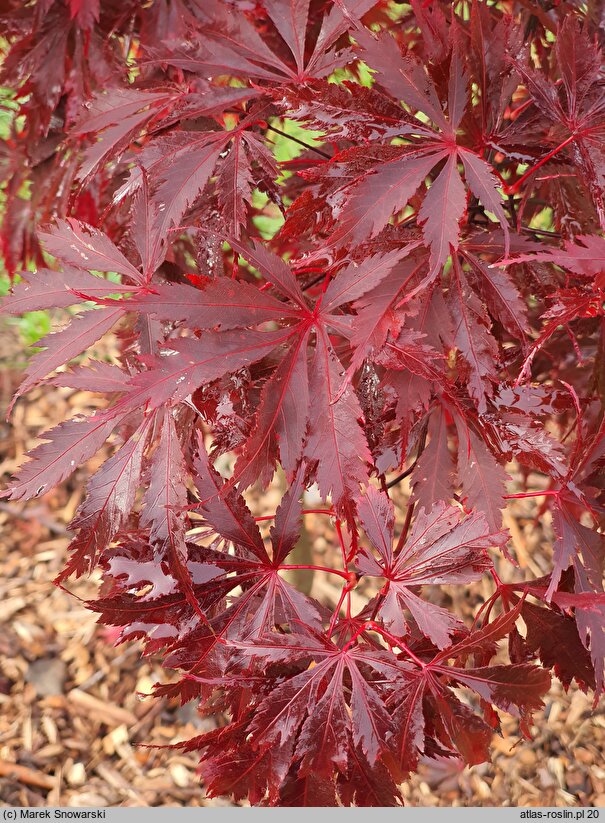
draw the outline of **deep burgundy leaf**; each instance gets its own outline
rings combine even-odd
[[[479,694],[483,699],[511,713],[518,709],[523,713],[539,709],[544,705],[540,699],[548,690],[551,683],[550,675],[543,669],[533,666],[520,665],[516,666],[507,665],[464,670],[453,667],[449,668],[450,675]]]
[[[448,443],[446,413],[440,405],[432,413],[429,419],[427,431],[428,435],[428,444],[420,456],[414,472],[413,481],[413,488],[414,496],[418,501],[425,511],[430,511],[435,501],[440,500],[451,500],[453,496],[453,462]]]
[[[412,55],[401,55],[394,38],[386,35],[377,40],[365,32],[359,34],[359,41],[363,47],[364,58],[378,74],[379,82],[396,98],[403,101],[413,108],[429,116],[438,127],[447,130],[448,126],[434,88],[422,65]]]
[[[465,704],[456,698],[449,692],[445,692],[434,697],[436,721],[440,739],[451,746],[453,750],[459,752],[464,761],[472,765],[483,762],[488,758],[489,748],[493,733],[492,729]]]
[[[274,285],[284,296],[289,298],[301,308],[307,309],[307,304],[300,286],[290,268],[278,257],[265,247],[259,244],[245,246],[231,238],[230,244],[234,250],[243,256],[245,260],[255,267],[266,280]]]
[[[323,496],[331,495],[333,504],[337,510],[350,513],[352,501],[359,495],[359,485],[367,480],[371,456],[360,421],[362,417],[361,407],[354,393],[349,387],[338,397],[344,374],[329,341],[323,333],[317,338],[315,354],[310,365],[310,396],[313,400],[310,410],[308,441],[304,453],[307,460],[317,462],[316,479]]]
[[[240,647],[249,655],[267,660],[276,660],[289,654],[295,657],[304,659],[310,656],[318,659],[317,664],[283,683],[272,694],[273,699],[264,700],[253,725],[255,741],[261,746],[282,745],[300,729],[296,754],[302,757],[300,774],[305,775],[311,770],[320,775],[329,775],[335,766],[342,775],[346,773],[348,758],[342,742],[351,734],[366,763],[373,767],[382,751],[392,725],[378,686],[374,687],[361,670],[359,663],[380,668],[380,659],[374,660],[371,655],[362,655],[358,660],[354,654],[340,653],[335,647],[320,643],[314,636],[285,639],[274,645],[263,643],[247,644]],[[351,681],[351,692],[347,702],[343,689],[343,679],[347,671]],[[313,734],[320,737],[322,745],[318,747],[313,742]],[[310,712],[309,707],[315,704],[314,711]]]
[[[361,524],[372,545],[378,552],[383,563],[389,565],[392,559],[392,548],[394,524],[394,510],[389,498],[373,487],[369,487],[363,496],[359,499],[357,508]]]
[[[430,514],[420,512],[399,554],[395,555],[392,546],[393,522],[392,504],[382,495],[375,491],[369,491],[359,503],[358,514],[365,531],[380,556],[380,561],[366,552],[359,559],[360,570],[365,574],[387,578],[388,586],[377,602],[376,612],[396,636],[405,636],[409,631],[404,611],[408,609],[421,632],[440,648],[448,647],[451,634],[462,626],[459,620],[447,611],[417,596],[411,588],[418,585],[467,582],[480,577],[492,565],[485,549],[503,544],[507,534],[501,533],[490,534],[482,514],[460,519],[460,511],[442,504],[434,507]]]
[[[39,235],[47,251],[68,264],[86,270],[95,270],[121,273],[135,283],[143,283],[141,274],[124,256],[108,237],[96,229],[79,221],[69,218],[64,221],[59,221],[46,232],[40,232]]]
[[[23,272],[24,279],[14,286],[11,294],[4,299],[0,310],[14,316],[30,311],[70,307],[82,301],[75,293],[77,291],[84,292],[92,298],[102,299],[114,294],[134,292],[135,288],[116,284],[91,274],[70,269],[59,272],[41,268],[34,274],[30,272]]]
[[[475,195],[485,208],[496,216],[504,231],[507,250],[509,241],[508,222],[502,206],[501,198],[497,190],[497,182],[490,166],[477,155],[464,149],[459,149],[459,156],[462,161],[464,168],[465,179],[471,191]]]
[[[385,256],[380,255],[369,257],[360,265],[353,263],[348,266],[342,271],[330,283],[323,298],[322,307],[323,311],[331,311],[341,305],[356,300],[373,288],[386,278],[405,253],[410,251],[415,247],[413,245],[404,252],[397,250]]]
[[[70,16],[76,19],[78,25],[85,29],[90,29],[99,20],[100,12],[100,0],[69,0]]]
[[[92,477],[87,485],[87,495],[70,524],[70,529],[78,529],[79,533],[72,541],[69,547],[71,554],[67,568],[57,578],[61,581],[74,572],[79,576],[94,569],[99,554],[106,549],[112,539],[118,532],[122,524],[131,511],[136,493],[140,483],[143,455],[153,417],[149,417],[142,423],[134,434],[126,442]]]
[[[133,409],[145,404],[152,408],[157,408],[169,402],[176,405],[199,386],[218,378],[228,371],[235,371],[242,367],[258,361],[292,336],[292,331],[262,332],[233,330],[222,333],[207,332],[202,339],[173,338],[165,342],[164,353],[155,359],[152,368],[133,377],[130,382],[131,390],[123,402],[125,407]]]
[[[420,755],[424,752],[425,742],[425,721],[422,704],[425,683],[419,677],[409,683],[397,693],[393,721],[395,731],[392,746],[403,774],[408,774],[417,768]]]
[[[492,315],[499,320],[512,335],[523,340],[528,331],[527,310],[519,291],[508,272],[503,269],[485,265],[482,261],[473,255],[465,255],[475,270],[481,275],[480,288],[486,303]]]
[[[505,506],[504,498],[508,476],[481,438],[473,431],[465,427],[463,420],[457,414],[454,418],[458,434],[457,473],[467,507],[475,509],[483,513],[490,528],[495,531],[500,530],[502,523],[501,511]]]
[[[151,460],[150,478],[143,502],[141,526],[149,529],[149,537],[155,553],[160,558],[169,555],[185,555],[185,527],[184,510],[187,502],[185,465],[181,447],[172,414],[168,411],[164,414],[159,442]]]
[[[357,369],[366,357],[381,349],[390,333],[394,336],[403,319],[397,316],[394,307],[401,290],[420,268],[418,262],[410,260],[395,266],[373,290],[356,301],[357,319],[350,338],[353,351],[351,369]]]
[[[460,267],[455,264],[454,269],[453,285],[449,295],[450,313],[454,319],[454,342],[470,369],[469,390],[476,402],[480,413],[487,409],[487,398],[493,394],[493,386],[497,381],[496,365],[498,358],[497,344],[485,324],[486,312],[476,295],[471,291],[465,275]]]
[[[289,0],[285,3],[275,0],[264,0],[264,4],[273,22],[289,48],[295,60],[298,71],[303,72],[306,34],[310,0]]]
[[[223,493],[224,480],[210,464],[202,439],[198,444],[198,451],[194,466],[196,470],[195,482],[201,501],[200,509],[207,521],[222,538],[248,550],[261,559],[268,559],[259,530],[250,512],[237,492],[232,489]]]
[[[230,135],[222,131],[205,133],[193,132],[180,132],[158,141],[142,160],[143,167],[147,170],[150,180],[153,184],[153,195],[157,210],[154,215],[151,233],[153,240],[153,259],[160,260],[159,248],[164,246],[171,228],[180,225],[181,219],[203,190],[214,172],[218,159],[230,140]]]
[[[426,243],[431,249],[431,269],[436,272],[447,260],[451,249],[456,249],[458,244],[459,222],[464,212],[466,202],[465,189],[457,167],[457,157],[455,153],[449,155],[445,165],[431,186],[424,200],[418,216],[423,225],[423,230]]]
[[[501,262],[501,265],[512,262],[516,263],[528,261],[545,261],[554,263],[565,269],[587,278],[594,278],[594,283],[597,288],[605,287],[605,240],[601,237],[580,235],[575,238],[575,242],[566,241],[563,249],[551,249],[533,254],[520,255]]]
[[[48,382],[54,385],[77,389],[83,389],[89,391],[97,391],[105,393],[122,392],[126,389],[126,385],[129,375],[116,365],[100,361],[93,360],[87,366],[77,365],[70,370],[58,374]]]
[[[464,638],[448,648],[443,650],[435,657],[435,662],[449,659],[467,658],[470,654],[483,654],[489,659],[496,653],[497,642],[507,635],[515,624],[521,612],[523,602],[519,601],[514,608],[504,612],[496,618],[479,629],[470,633]]]
[[[448,85],[448,117],[454,130],[457,129],[464,115],[468,100],[468,76],[461,51],[463,48],[459,37],[454,42],[450,63],[450,75]]]
[[[589,654],[581,642],[576,624],[574,619],[551,609],[541,608],[525,601],[522,610],[522,616],[527,628],[526,642],[529,650],[538,653],[541,661],[548,668],[552,667],[555,674],[567,689],[574,678],[583,689],[595,687],[594,671]]]
[[[29,499],[42,494],[65,479],[75,471],[77,467],[95,454],[101,447],[111,432],[119,423],[119,417],[108,418],[98,415],[83,419],[76,419],[62,423],[41,435],[46,442],[33,449],[28,455],[30,459],[15,475],[9,492],[3,494],[13,499]]]
[[[265,486],[273,477],[278,457],[286,473],[291,476],[302,454],[309,415],[309,382],[307,354],[308,331],[304,330],[291,346],[283,360],[266,383],[261,394],[256,424],[235,465],[235,475],[245,487],[258,478]]]
[[[376,235],[387,223],[393,214],[403,208],[436,164],[446,157],[446,152],[436,146],[430,152],[422,151],[410,155],[406,153],[401,160],[393,160],[383,165],[374,173],[362,178],[352,189],[346,200],[346,206],[342,219],[339,211],[335,216],[339,217],[338,227],[331,237],[330,242],[335,245],[343,245],[347,240],[357,242]]]
[[[300,536],[302,521],[302,496],[305,484],[305,465],[301,464],[291,486],[281,502],[276,514],[274,525],[271,530],[272,548],[272,558],[274,563],[282,564],[296,544]]]
[[[246,327],[277,320],[295,315],[292,309],[251,284],[234,281],[228,278],[218,278],[208,283],[202,290],[176,283],[153,285],[153,290],[137,294],[124,302],[123,310],[130,310],[153,315],[165,321],[182,322],[193,328],[204,329],[219,328],[223,330]]]
[[[157,110],[169,102],[173,94],[169,92],[150,93],[128,88],[116,88],[107,93],[99,94],[87,105],[86,114],[81,118],[73,132],[78,135],[94,134],[97,139],[95,143],[86,149],[79,173],[80,178],[85,181],[90,178],[103,163],[125,147],[134,133],[156,114]]]
[[[122,310],[106,308],[76,316],[66,328],[60,331],[49,334],[39,340],[38,344],[46,349],[33,356],[28,367],[25,378],[15,393],[14,400],[28,391],[39,382],[48,374],[60,366],[67,363],[90,347],[115,325],[122,316]]]

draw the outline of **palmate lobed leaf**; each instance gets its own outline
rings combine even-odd
[[[549,689],[550,677],[545,671],[530,665],[496,666],[464,669],[435,662],[421,671],[392,660],[386,651],[365,646],[340,650],[308,631],[303,634],[237,644],[243,655],[241,666],[248,657],[253,660],[251,671],[262,662],[265,677],[271,679],[273,667],[285,660],[312,662],[304,670],[281,683],[261,702],[251,726],[251,746],[261,751],[287,749],[296,741],[294,761],[300,756],[299,777],[312,773],[318,778],[329,778],[335,768],[344,778],[355,763],[365,771],[376,767],[380,759],[393,766],[396,761],[404,771],[413,768],[425,746],[426,722],[435,723],[439,740],[452,751],[458,751],[468,762],[481,762],[485,757],[493,730],[450,691],[450,685],[461,682],[505,710],[527,714],[542,705],[540,698]],[[431,704],[439,709],[435,722],[426,711]],[[519,614],[516,610],[505,629],[502,619],[500,629],[503,634]],[[479,647],[489,641],[479,631],[476,643]],[[455,647],[442,653],[443,658],[456,656]],[[350,734],[355,748],[344,745]],[[314,736],[322,741],[320,748],[313,741]]]
[[[60,272],[40,268],[34,276],[32,272],[23,272],[23,279],[13,289],[12,293],[4,299],[0,311],[7,314],[16,315],[31,311],[74,306],[82,300],[74,293],[77,288],[94,299],[102,299],[112,294],[123,293],[132,293],[137,288],[114,283],[94,275],[71,268],[67,268]]]
[[[47,251],[60,259],[66,264],[85,270],[97,270],[107,272],[118,272],[138,284],[142,282],[141,274],[124,256],[109,238],[95,228],[69,218],[64,221],[60,221],[48,231],[39,233]]]
[[[514,715],[525,733],[554,672],[564,686],[604,689],[603,496],[603,219],[605,198],[600,34],[594,13],[560,3],[538,17],[529,3],[428,3],[394,4],[385,0],[261,0],[257,5],[221,0],[107,4],[39,1],[5,8],[7,45],[1,80],[14,94],[0,161],[0,183],[6,199],[0,242],[8,271],[22,275],[1,312],[78,310],[71,322],[42,340],[17,395],[40,385],[105,394],[101,409],[50,429],[3,494],[24,501],[66,480],[100,449],[107,458],[90,479],[73,521],[70,557],[57,582],[101,568],[104,586],[90,608],[125,641],[137,638],[181,677],[155,686],[156,696],[202,701],[202,712],[221,712],[225,725],[179,746],[199,753],[206,791],[261,805],[394,806],[402,802],[400,783],[426,759],[451,757],[472,764],[486,760],[501,710]],[[493,568],[513,559],[501,521],[510,496],[542,496],[538,505],[553,512],[553,569],[542,578],[504,585]],[[492,577],[493,595],[467,624],[448,594]],[[324,499],[312,516],[329,518],[337,545],[320,554],[310,537],[308,490]],[[330,608],[293,582],[298,574],[330,577],[337,595]],[[273,480],[281,487],[276,511],[248,506]],[[358,613],[351,592],[360,581],[374,592]],[[276,162],[275,135],[295,148],[286,163]],[[412,494],[389,492],[407,477]],[[315,130],[310,145],[300,124]],[[116,329],[109,349],[101,338]]]
[[[421,632],[440,648],[448,647],[452,633],[465,629],[464,625],[451,613],[417,596],[414,586],[467,583],[478,578],[493,565],[486,550],[507,542],[506,532],[490,533],[483,514],[473,515],[462,520],[459,511],[442,503],[435,506],[430,513],[422,512],[416,517],[409,534],[396,556],[393,551],[394,515],[391,500],[370,488],[358,504],[359,519],[380,559],[363,550],[358,561],[360,571],[366,575],[383,577],[387,582],[375,602],[375,614],[381,617],[386,627],[398,637],[405,637],[410,631],[405,615],[409,612]]]
[[[512,258],[507,262],[547,261],[554,263],[565,269],[587,278],[593,278],[594,285],[598,288],[605,286],[605,239],[599,236],[579,235],[575,237],[574,242],[566,241],[564,249],[554,249],[541,251],[536,254],[519,255]]]
[[[32,357],[24,379],[14,395],[13,402],[32,388],[51,372],[72,360],[94,344],[110,330],[122,318],[122,312],[120,308],[106,308],[95,312],[77,316],[71,322],[65,329],[45,336],[37,342],[46,349]]]
[[[434,276],[447,259],[451,250],[457,250],[459,239],[459,225],[467,205],[466,192],[457,166],[462,165],[468,187],[486,209],[494,213],[504,231],[508,248],[508,223],[497,188],[497,182],[488,164],[479,156],[456,142],[456,132],[467,104],[468,79],[465,75],[455,46],[448,93],[449,119],[444,114],[436,90],[422,65],[412,55],[401,55],[395,39],[387,35],[376,40],[366,32],[357,32],[363,58],[378,72],[378,81],[390,95],[430,119],[438,131],[434,131],[419,119],[408,121],[401,118],[398,134],[404,138],[409,135],[415,138],[411,145],[401,149],[395,159],[388,143],[377,143],[375,149],[378,163],[359,174],[352,168],[353,181],[332,193],[332,199],[338,197],[339,205],[332,211],[339,224],[327,242],[334,247],[360,242],[379,234],[394,213],[400,212],[434,169],[438,170],[418,212],[418,221],[422,226],[425,245],[430,249],[430,275]],[[307,108],[299,113],[308,119]]]
[[[66,568],[58,576],[58,582],[75,573],[76,577],[95,568],[98,557],[109,545],[132,510],[137,490],[140,484],[144,452],[153,418],[149,416],[126,442],[98,471],[90,480],[87,486],[87,495],[70,524],[70,528],[79,532],[69,545],[70,558]]]

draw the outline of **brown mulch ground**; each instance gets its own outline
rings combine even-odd
[[[212,722],[199,718],[192,704],[180,708],[175,702],[143,699],[136,693],[148,693],[153,683],[170,676],[153,657],[141,661],[138,644],[114,647],[112,632],[99,625],[78,599],[94,596],[97,579],[74,581],[70,587],[76,598],[54,587],[51,582],[63,565],[68,538],[65,528],[81,499],[86,476],[103,459],[101,455],[61,488],[26,506],[0,501],[0,804],[15,806],[185,806],[226,805],[226,800],[207,800],[196,776],[196,756],[140,747],[140,743],[169,744],[198,734]],[[407,803],[419,806],[564,806],[605,805],[605,714],[602,708],[592,714],[590,698],[575,689],[566,694],[556,682],[528,742],[521,737],[515,719],[505,717],[502,737],[494,735],[493,762],[461,770],[456,760],[427,761],[403,789]],[[3,472],[11,473],[38,433],[77,411],[91,410],[97,401],[87,394],[58,390],[35,391],[17,405],[10,425],[0,421],[0,456]],[[534,533],[528,508],[519,507],[519,516],[508,520],[517,554],[538,576],[547,569],[547,561],[540,553],[540,535]],[[318,534],[314,546],[318,556],[331,551],[332,537],[323,519],[309,522],[310,532]],[[0,373],[0,409],[5,408],[20,376],[7,365]],[[7,360],[20,348],[14,329],[0,331],[0,345]],[[313,593],[329,602],[335,595],[327,580],[315,577]],[[455,603],[472,614],[473,602]]]

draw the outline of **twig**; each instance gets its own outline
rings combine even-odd
[[[405,521],[393,555],[398,556],[402,550],[408,534],[414,510],[415,506],[415,502],[410,501],[408,503]]]
[[[386,484],[386,488],[389,489],[396,485],[411,474],[416,466],[418,460],[418,456],[408,469],[407,469],[395,478],[390,481]]]
[[[411,474],[415,468],[424,450],[426,443],[428,424],[425,424],[419,439],[418,451],[415,459],[411,466],[395,478],[386,484],[386,488],[389,489],[396,485]]]
[[[268,124],[267,127],[270,130],[300,145],[308,150],[313,151],[320,155],[326,159],[330,160],[333,158],[329,154],[289,134],[273,126]]]
[[[56,784],[56,779],[40,771],[36,770],[17,764],[9,762],[4,760],[0,760],[0,776],[13,778],[21,783],[49,790],[53,789]]]
[[[107,725],[112,726],[118,726],[123,724],[129,727],[133,726],[137,723],[138,719],[132,712],[99,699],[76,688],[71,690],[67,696],[70,703],[80,710],[91,714]]]
[[[561,233],[537,228],[527,227],[521,227],[521,232],[531,233],[559,239],[562,237]]]

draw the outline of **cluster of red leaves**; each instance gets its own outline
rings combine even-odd
[[[205,712],[222,712],[228,723],[186,744],[199,752],[207,791],[277,805],[394,805],[401,801],[398,786],[424,756],[485,760],[500,710],[519,716],[523,729],[549,687],[551,670],[563,683],[603,692],[605,655],[603,569],[605,421],[605,102],[600,45],[605,26],[598,2],[322,0],[62,0],[4,0],[1,19],[9,46],[0,77],[16,113],[0,167],[5,204],[1,238],[6,265],[13,274],[35,261],[37,272],[23,271],[3,311],[80,307],[67,326],[41,340],[17,395],[45,383],[107,393],[107,409],[49,430],[4,494],[28,500],[61,482],[111,438],[117,449],[91,479],[74,522],[70,561],[59,580],[102,568],[101,598],[89,605],[126,640],[139,637],[184,677],[155,691],[201,700]],[[301,530],[303,493],[316,483],[340,539],[341,565],[327,571],[343,584],[339,605],[333,612],[285,579]],[[501,515],[509,497],[540,496],[556,535],[550,576],[504,585],[493,568],[493,551],[508,553]],[[463,586],[489,573],[495,591],[470,628],[433,596],[440,585]],[[241,494],[253,484],[266,488],[280,465],[289,485],[265,539]],[[60,369],[115,329],[121,362],[88,361]],[[359,615],[350,609],[350,592],[361,576],[377,579],[376,594]],[[505,464],[512,460],[538,488],[508,495]],[[277,162],[272,141],[284,130],[303,150],[291,161]],[[388,491],[406,475],[413,494],[398,519]],[[222,455],[234,456],[233,473],[225,480],[213,464]],[[291,130],[293,121],[316,132],[313,146]],[[281,215],[279,231],[261,231],[266,215]],[[508,659],[495,657],[502,639],[508,639]],[[43,250],[60,262],[49,269]]]

